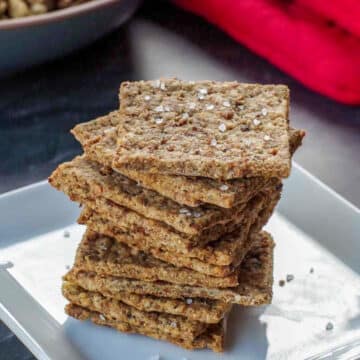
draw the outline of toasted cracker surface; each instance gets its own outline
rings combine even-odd
[[[67,193],[74,185],[87,190],[89,197],[96,197],[101,196],[130,209],[148,218],[164,222],[178,231],[192,235],[196,235],[218,224],[223,224],[230,221],[234,218],[239,216],[247,204],[243,204],[231,209],[227,209],[211,206],[200,206],[195,209],[184,207],[167,198],[164,197],[153,191],[142,188],[131,180],[119,174],[114,173],[102,172],[98,164],[90,161],[80,156],[69,162],[61,164],[52,174],[49,178],[50,184],[56,188]]]
[[[197,321],[190,320],[184,317],[165,313],[153,312],[145,312],[128,305],[117,299],[106,297],[99,293],[85,290],[78,286],[67,282],[64,282],[62,288],[63,296],[72,303],[96,312],[102,313],[105,317],[119,321],[127,322],[135,326],[142,326],[168,334],[173,337],[183,337],[191,340],[205,331],[208,325]]]
[[[218,323],[231,310],[231,304],[225,303],[220,301],[205,299],[194,298],[180,299],[174,299],[163,297],[157,297],[149,295],[141,295],[122,291],[124,292],[110,293],[104,292],[101,294],[105,297],[117,299],[124,303],[141,311],[150,312],[165,313],[175,315],[179,315],[194,321],[199,321],[205,323]],[[75,286],[78,284],[64,280],[63,287]]]
[[[231,218],[206,229],[196,236],[180,232],[163,222],[147,218],[108,199],[112,197],[108,194],[106,198],[98,195],[97,186],[89,186],[90,180],[86,180],[85,171],[80,172],[81,178],[74,176],[62,176],[62,170],[56,170],[49,180],[57,187],[62,190],[73,200],[87,206],[113,223],[118,228],[124,232],[131,232],[133,236],[139,238],[139,236],[151,239],[155,246],[162,246],[164,250],[187,254],[191,257],[196,257],[216,265],[228,265],[233,262],[234,250],[246,236],[246,230],[254,221],[262,207],[266,206],[267,200],[276,187],[270,188],[255,197],[242,208],[232,214]],[[235,233],[235,237],[228,235],[224,241],[219,241],[213,246],[205,247],[206,244],[226,237],[222,236],[240,228],[246,229]],[[102,180],[100,171],[97,176],[101,180],[96,184],[103,188],[107,188],[106,182]],[[109,188],[105,193],[110,193]]]
[[[227,179],[258,176],[268,178],[272,177],[283,178],[289,176],[291,167],[290,160],[288,113],[289,103],[289,89],[283,85],[242,84],[235,82],[198,81],[194,83],[175,79],[165,79],[154,81],[123,82],[120,91],[120,111],[124,121],[118,127],[118,149],[113,161],[113,168],[118,169],[125,167],[149,172],[193,176],[201,176],[217,179]],[[144,101],[144,97],[150,97],[150,101]],[[155,86],[160,83],[160,87]]]
[[[68,315],[80,320],[89,320],[98,325],[108,326],[125,333],[136,333],[148,336],[160,340],[165,340],[190,350],[208,348],[214,350],[212,351],[220,352],[224,350],[225,322],[221,321],[220,323],[209,326],[208,330],[193,340],[190,340],[179,337],[173,337],[166,333],[141,326],[137,326],[133,325],[128,322],[116,321],[109,319],[97,312],[89,310],[74,304],[68,304],[65,309],[65,311]]]
[[[270,179],[259,177],[255,177],[229,180],[220,182],[215,180],[203,177],[191,177],[172,175],[166,175],[124,168],[118,170],[124,175],[138,182],[141,186],[155,191],[162,195],[171,199],[177,202],[191,207],[195,207],[205,203],[213,204],[221,207],[228,208],[234,207],[237,204],[246,202],[269,183],[273,183],[275,179]],[[113,112],[108,115],[85,123],[79,124],[71,131],[83,147],[86,155],[90,159],[110,168],[115,154],[117,133],[116,127],[121,121],[121,115],[117,112]],[[292,155],[300,145],[305,134],[302,130],[290,129],[290,148]],[[223,190],[225,184],[227,189]]]
[[[123,216],[124,210],[112,202],[99,197],[94,201],[80,201],[85,206],[78,221],[82,224],[93,224],[99,229],[106,226],[106,230],[96,230],[96,231],[105,233],[133,246],[145,251],[155,251],[155,249],[164,252],[170,252],[180,258],[196,258],[209,264],[218,265],[230,265],[239,257],[243,247],[246,245],[248,234],[250,227],[255,221],[259,220],[259,215],[271,201],[269,197],[259,196],[251,201],[244,217],[244,221],[229,224],[227,230],[231,233],[220,236],[216,234],[217,240],[210,242],[204,236],[204,243],[196,245],[184,240],[185,238],[161,225],[161,223],[150,221],[140,216],[133,212],[129,211]],[[215,236],[214,234],[209,234],[209,238]],[[137,215],[132,218],[132,213]],[[97,225],[95,222],[100,218]],[[216,226],[214,232],[218,231]],[[138,222],[134,221],[139,218]]]
[[[135,251],[141,251],[150,254],[155,258],[172,265],[177,268],[185,268],[204,275],[223,278],[223,281],[227,283],[229,282],[234,283],[236,276],[233,275],[235,268],[233,264],[227,265],[215,265],[199,259],[195,257],[184,256],[184,254],[165,251],[161,248],[155,247],[152,244],[151,239],[140,234],[138,237],[131,233],[125,233],[99,214],[85,208],[77,222],[85,225],[94,232],[103,234],[115,240],[114,242],[123,244],[130,247]],[[241,248],[233,255],[236,266],[238,258],[242,259],[251,244],[251,240],[246,236]]]
[[[139,279],[147,281],[165,281],[178,284],[188,284],[201,286],[218,287],[229,287],[237,285],[237,279],[236,268],[229,275],[222,277],[218,277],[212,276],[183,267],[178,267],[164,261],[160,260],[145,252],[129,246],[110,237],[100,234],[88,229],[84,235],[81,243],[78,248],[75,263],[77,268],[89,271],[94,271],[100,274],[105,274],[124,277]]]
[[[75,266],[64,278],[69,281],[76,282],[80,286],[90,291],[96,291],[102,293],[113,294],[124,291],[144,295],[151,295],[159,297],[165,297],[177,299],[194,298],[203,298],[217,300],[229,303],[236,303],[241,305],[250,306],[267,304],[271,302],[272,294],[272,290],[273,248],[274,244],[270,235],[266,232],[262,232],[256,235],[255,243],[240,266],[239,277],[238,276],[239,284],[236,288],[214,288],[171,283],[163,281],[146,281],[116,276],[102,275],[90,270],[84,270],[80,269]]]
[[[156,258],[173,265],[177,267],[184,267],[195,271],[204,274],[217,277],[229,277],[240,263],[251,246],[254,238],[251,234],[260,230],[266,223],[279,199],[279,191],[274,191],[268,199],[264,203],[261,198],[254,216],[253,214],[250,221],[244,224],[238,229],[214,242],[207,245],[203,248],[199,247],[194,247],[185,253],[177,250],[173,247],[169,247],[162,241],[158,241],[157,237],[152,237],[145,235],[143,231],[123,230],[118,227],[106,217],[89,208],[85,208],[78,219],[78,223],[86,225],[95,232],[109,236],[119,242],[127,245],[133,248],[150,254]],[[227,259],[231,260],[229,263],[224,261]]]

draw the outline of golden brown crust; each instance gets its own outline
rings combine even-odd
[[[140,218],[138,222],[132,220],[128,223],[125,218],[129,219],[129,216],[122,216],[123,212],[117,205],[109,201],[99,198],[94,201],[80,201],[85,207],[82,212],[78,221],[80,224],[88,224],[92,223],[96,226],[98,230],[93,230],[106,234],[141,250],[154,252],[157,250],[163,253],[171,253],[181,258],[195,258],[212,265],[225,266],[232,264],[241,257],[247,246],[249,229],[256,219],[259,220],[259,214],[270,204],[271,200],[263,197],[259,196],[250,203],[245,215],[246,222],[230,224],[227,230],[232,233],[222,235],[217,241],[207,242],[205,244],[193,245],[177,234],[164,228],[157,222],[155,227],[145,219],[130,211],[126,214],[132,213],[135,214],[134,219]],[[102,219],[97,225],[95,219]],[[101,224],[102,230],[99,229]],[[104,229],[106,225],[106,232]]]
[[[152,337],[159,340],[165,340],[187,349],[191,350],[198,349],[208,348],[219,353],[224,350],[225,322],[221,321],[220,323],[209,326],[208,331],[191,341],[183,338],[174,338],[162,332],[140,326],[135,326],[125,322],[115,321],[111,319],[107,319],[100,314],[94,311],[90,311],[82,307],[72,304],[68,304],[65,309],[65,311],[68,315],[80,320],[90,320],[98,325],[108,326],[125,333],[136,333]]]
[[[150,254],[156,258],[171,264],[177,267],[184,267],[195,271],[204,274],[217,277],[229,277],[240,263],[251,246],[253,238],[251,234],[260,230],[266,223],[279,199],[280,195],[279,191],[274,191],[261,208],[262,200],[257,204],[255,214],[251,216],[248,223],[243,225],[232,233],[224,236],[217,241],[209,244],[205,248],[198,247],[194,247],[185,253],[178,250],[175,246],[171,247],[165,245],[170,245],[154,237],[145,235],[143,231],[129,230],[122,230],[104,216],[89,208],[85,208],[78,219],[78,223],[86,225],[95,232],[106,235],[137,250]],[[229,262],[225,262],[228,258]]]
[[[200,334],[206,331],[208,324],[197,321],[190,320],[182,316],[156,312],[145,312],[128,305],[117,299],[106,297],[99,293],[85,290],[78,286],[65,281],[62,287],[63,296],[70,302],[77,305],[102,314],[106,317],[118,321],[127,322],[132,325],[137,326],[142,326],[156,331],[160,331],[174,337],[183,337],[192,340]]]
[[[124,303],[141,311],[150,312],[165,313],[175,315],[179,315],[194,321],[199,321],[205,323],[217,323],[231,310],[231,304],[213,300],[196,298],[178,299],[174,299],[163,297],[157,297],[149,295],[141,295],[124,291],[120,291],[115,293],[109,293],[105,291],[101,293],[104,297],[117,299]],[[64,280],[63,285],[67,286],[71,285],[73,286],[78,284]]]
[[[240,258],[239,252],[246,238],[248,229],[258,216],[259,212],[267,205],[274,193],[279,192],[278,187],[266,190],[249,201],[243,210],[233,214],[231,220],[224,224],[220,223],[205,230],[197,235],[189,235],[176,230],[165,223],[144,217],[133,211],[117,204],[112,201],[97,195],[96,190],[90,191],[87,181],[79,181],[79,177],[66,178],[58,185],[60,175],[52,175],[51,180],[55,186],[59,186],[71,199],[85,205],[108,220],[122,232],[131,233],[133,238],[142,241],[151,242],[151,246],[176,253],[183,254],[187,257],[194,257],[215,265],[229,265],[234,262],[234,257]],[[81,223],[87,223],[89,210],[79,218]],[[98,182],[102,187],[107,188],[105,182]],[[232,235],[224,236],[224,233],[236,232]],[[113,231],[109,236],[113,236],[118,231]],[[206,243],[218,241],[207,246]],[[110,199],[110,190],[106,190],[109,194]]]
[[[203,298],[217,300],[229,303],[235,303],[247,306],[253,306],[267,304],[271,302],[272,294],[273,245],[274,246],[271,236],[267,232],[262,232],[255,237],[257,237],[252,248],[247,255],[240,267],[239,278],[240,284],[235,288],[214,288],[184,285],[158,281],[152,282],[113,276],[105,275],[100,275],[93,271],[84,271],[75,267],[64,277],[66,280],[77,283],[81,287],[90,291],[96,291],[101,293],[112,294],[125,291],[141,295],[150,295],[158,297],[165,297],[177,299],[196,298]]]
[[[196,286],[217,287],[233,287],[237,285],[237,279],[236,268],[230,275],[223,277],[215,277],[182,267],[177,267],[171,264],[155,258],[149,254],[127,245],[112,238],[92,231],[89,228],[84,235],[81,243],[78,248],[75,261],[75,267],[81,270],[94,271],[100,274],[117,276],[138,279],[149,281],[165,281],[177,284],[184,284]]]
[[[230,208],[238,204],[246,202],[269,183],[273,183],[274,179],[266,179],[261,177],[243,178],[220,182],[212,179],[201,177],[189,177],[173,175],[153,174],[146,172],[123,168],[118,170],[124,175],[136,181],[143,187],[154,191],[177,202],[191,207],[195,207],[205,203],[213,204],[225,208]],[[108,115],[85,123],[79,124],[71,131],[84,148],[85,154],[89,159],[111,168],[113,158],[115,154],[116,146],[116,126],[122,121],[119,112],[113,112]],[[291,155],[301,145],[301,141],[305,134],[304,131],[289,128],[290,144]],[[222,185],[226,185],[228,190],[224,191]]]
[[[239,254],[234,253],[234,264],[226,265],[214,265],[202,260],[200,260],[195,257],[184,256],[184,254],[180,253],[166,251],[153,245],[150,238],[147,238],[141,235],[137,236],[132,233],[126,233],[115,226],[109,221],[91,210],[85,208],[81,214],[78,222],[87,226],[91,230],[95,232],[100,233],[114,239],[118,242],[130,246],[134,251],[138,250],[150,254],[155,258],[179,268],[189,269],[198,273],[207,275],[213,277],[221,277],[225,283],[229,284],[231,283],[235,284],[236,277],[233,273],[236,265],[244,256],[251,244],[250,239],[245,236],[243,246],[239,251]]]
[[[203,176],[216,179],[228,179],[258,176],[268,178],[272,177],[283,178],[290,175],[290,157],[288,125],[289,89],[283,85],[240,84],[236,82],[225,82],[203,81],[191,83],[174,79],[165,79],[158,81],[123,82],[120,91],[121,113],[123,120],[118,129],[118,149],[113,161],[113,168],[120,170],[125,167],[155,173],[173,174],[189,176]],[[148,101],[144,101],[145,96],[150,97]],[[160,88],[153,85],[160,83]]]
[[[201,206],[194,209],[190,208],[186,208],[152,191],[144,189],[131,180],[119,174],[102,172],[98,164],[87,160],[83,157],[77,157],[70,162],[61,164],[52,174],[49,178],[50,184],[59,190],[69,193],[69,188],[76,184],[88,190],[89,197],[94,197],[101,196],[130,209],[148,218],[164,222],[178,231],[192,235],[196,235],[217,224],[224,224],[239,216],[247,204],[243,204],[231,209],[225,209],[212,206]]]

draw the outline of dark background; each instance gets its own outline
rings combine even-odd
[[[290,120],[293,126],[305,129],[307,133],[304,145],[294,158],[297,162],[356,205],[360,207],[360,108],[342,105],[314,93],[231,39],[223,33],[195,16],[185,13],[164,2],[151,1],[143,7],[129,23],[96,43],[63,59],[39,66],[11,77],[0,79],[0,193],[37,181],[45,179],[58,164],[80,153],[80,147],[68,132],[77,123],[105,114],[118,107],[118,88],[122,80],[149,79],[164,76],[176,76],[183,79],[239,80],[244,82],[285,83],[290,87],[292,100]],[[31,355],[0,322],[0,359],[31,359]]]

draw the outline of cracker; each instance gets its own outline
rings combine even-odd
[[[218,352],[224,351],[225,321],[222,321],[218,324],[210,326],[207,331],[192,341],[182,338],[173,338],[167,334],[140,326],[136,326],[132,325],[127,322],[121,322],[106,318],[100,314],[94,311],[90,311],[82,307],[72,304],[68,304],[65,309],[65,311],[68,315],[80,320],[89,320],[98,325],[108,326],[125,333],[136,333],[152,337],[159,340],[165,340],[190,350],[208,348]]]
[[[183,337],[187,339],[193,339],[205,331],[208,325],[197,321],[193,321],[181,316],[155,312],[144,312],[128,305],[117,299],[106,297],[99,293],[85,290],[78,286],[65,282],[62,287],[63,296],[70,302],[77,305],[102,314],[106,317],[118,321],[127,322],[132,325],[137,326],[143,326],[152,330],[159,331],[174,337]]]
[[[273,277],[272,273],[273,267],[273,249],[274,243],[269,233],[262,232],[256,235],[257,239],[241,265],[238,278],[239,284],[236,288],[211,288],[183,285],[158,281],[152,282],[106,275],[100,275],[93,271],[85,271],[74,268],[66,274],[64,278],[69,281],[76,282],[81,287],[90,291],[95,291],[108,294],[114,294],[125,291],[141,295],[150,295],[158,297],[164,297],[176,299],[197,298],[205,298],[230,303],[234,303],[246,306],[251,306],[267,304],[271,302]]]
[[[246,224],[244,224],[232,233],[224,236],[217,241],[209,244],[205,248],[195,247],[185,253],[178,250],[175,245],[161,241],[155,236],[147,236],[142,229],[129,229],[125,231],[117,226],[110,220],[102,214],[100,214],[90,208],[84,208],[78,220],[79,223],[86,225],[95,232],[106,235],[120,242],[150,254],[156,258],[164,261],[178,267],[185,267],[204,274],[219,277],[229,276],[240,263],[249,249],[252,243],[252,238],[249,234],[259,231],[265,224],[272,213],[275,203],[277,203],[279,198],[279,192],[274,192],[272,199],[258,202],[259,207]],[[260,204],[264,205],[260,212]],[[229,260],[229,262],[224,262],[224,260]]]
[[[256,177],[240,179],[236,179],[220,182],[212,179],[201,177],[190,177],[171,175],[155,174],[123,168],[117,170],[124,175],[136,181],[143,187],[154,191],[177,202],[191,207],[195,207],[205,203],[212,204],[226,208],[231,208],[238,204],[246,202],[252,197],[261,189],[270,184],[274,183],[274,179],[268,179],[260,177]],[[88,159],[98,162],[107,167],[111,168],[116,148],[116,125],[122,121],[119,112],[113,112],[108,115],[85,123],[79,124],[71,131],[82,146]],[[290,149],[292,154],[300,145],[305,133],[300,130],[290,129]],[[226,185],[228,190],[224,191],[222,185]]]
[[[108,219],[120,229],[126,232],[131,232],[142,236],[149,237],[158,244],[162,244],[168,251],[173,251],[188,254],[192,257],[197,257],[218,265],[227,265],[232,262],[233,252],[235,244],[228,244],[234,239],[230,239],[226,243],[225,248],[220,244],[215,248],[223,251],[214,251],[213,246],[207,251],[205,245],[222,237],[225,233],[229,233],[236,230],[240,227],[247,228],[254,220],[258,215],[261,208],[265,206],[266,200],[275,191],[281,191],[272,189],[260,194],[250,201],[241,212],[233,216],[229,222],[217,224],[203,231],[197,235],[191,235],[179,232],[170,226],[160,221],[150,219],[140,215],[136,212],[115,203],[101,196],[95,196],[93,192],[90,192],[86,182],[78,181],[75,177],[60,186],[62,189],[71,199],[89,207],[96,212],[101,214],[104,218]],[[238,243],[243,241],[237,237]]]
[[[238,282],[236,271],[224,277],[216,277],[205,274],[183,267],[177,267],[169,263],[159,260],[144,252],[131,247],[110,237],[96,233],[88,229],[84,235],[82,240],[78,248],[75,261],[75,267],[82,270],[93,271],[98,273],[144,280],[147,281],[165,281],[177,284],[186,284],[196,286],[217,287],[221,288],[226,287],[236,286]]]
[[[215,235],[209,233],[209,239],[205,239],[199,244],[193,244],[186,238],[171,230],[172,229],[160,222],[149,220],[141,216],[130,210],[126,210],[110,201],[102,198],[97,198],[92,201],[83,200],[79,201],[85,206],[78,220],[79,224],[95,224],[99,232],[124,241],[128,238],[128,243],[145,251],[151,248],[173,253],[175,255],[182,258],[196,258],[209,264],[218,265],[229,265],[233,263],[235,259],[241,255],[239,253],[245,244],[247,239],[247,235],[251,224],[253,224],[261,212],[268,204],[271,200],[264,196],[259,195],[248,204],[246,211],[243,216],[245,218],[241,223],[235,222],[227,225],[226,229],[230,234],[223,235],[216,241],[209,242]],[[98,218],[102,219],[96,224]],[[213,232],[217,232],[216,226]]]
[[[164,313],[175,315],[179,315],[194,321],[198,321],[209,324],[213,323],[217,323],[231,310],[231,304],[225,303],[220,301],[205,299],[194,298],[180,299],[174,299],[162,297],[157,297],[149,295],[140,295],[123,291],[115,293],[107,293],[106,291],[101,294],[105,297],[113,298],[119,300],[124,303],[141,311]],[[64,284],[71,285],[76,285],[76,283],[72,283],[64,280]]]
[[[142,251],[152,255],[152,256],[176,267],[182,267],[193,270],[193,271],[211,276],[220,277],[228,277],[233,273],[236,266],[246,253],[251,244],[251,238],[239,234],[239,238],[243,238],[242,247],[240,247],[236,253],[234,250],[233,258],[234,264],[226,265],[215,265],[199,259],[195,257],[189,257],[181,253],[176,252],[164,251],[161,247],[159,248],[152,245],[151,238],[143,236],[141,233],[137,235],[133,233],[126,233],[118,228],[105,218],[89,209],[84,209],[78,221],[79,223],[87,226],[90,230],[107,236],[114,239],[114,241],[124,244],[136,250]],[[236,244],[229,243],[229,247],[233,245],[233,248],[236,249]]]
[[[112,168],[120,170],[125,167],[135,170],[144,170],[148,172],[192,176],[200,176],[218,179],[229,179],[246,177],[285,178],[289,176],[291,167],[291,158],[289,144],[288,110],[289,106],[289,88],[284,85],[241,84],[236,82],[199,81],[194,83],[173,79],[164,79],[155,81],[122,82],[120,92],[120,111],[123,118],[119,129],[116,154],[113,161]],[[144,96],[150,96],[150,101],[144,101]],[[160,83],[160,87],[154,86]]]
[[[128,208],[148,218],[164,222],[178,231],[192,235],[196,235],[217,224],[224,224],[239,216],[247,204],[243,204],[231,209],[227,209],[211,206],[200,206],[195,209],[184,207],[177,203],[160,195],[153,191],[142,188],[133,181],[117,173],[103,173],[97,163],[87,160],[83,157],[79,156],[70,162],[63,163],[55,170],[49,178],[50,184],[56,188],[66,193],[69,192],[69,188],[77,187],[83,189],[87,189],[89,197],[95,197],[102,196],[120,205]]]

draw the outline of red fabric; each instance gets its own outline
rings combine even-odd
[[[328,18],[343,28],[357,36],[360,37],[360,0],[299,0],[299,2],[320,15]]]
[[[237,40],[296,78],[309,87],[321,93],[339,101],[350,104],[360,104],[360,39],[336,26],[330,26],[325,18],[320,16],[301,5],[302,0],[295,1],[265,0],[175,0],[178,5],[203,17],[221,28]],[[327,3],[341,0],[327,0]],[[316,0],[320,3],[326,0]],[[359,20],[358,14],[352,14],[356,16]]]

